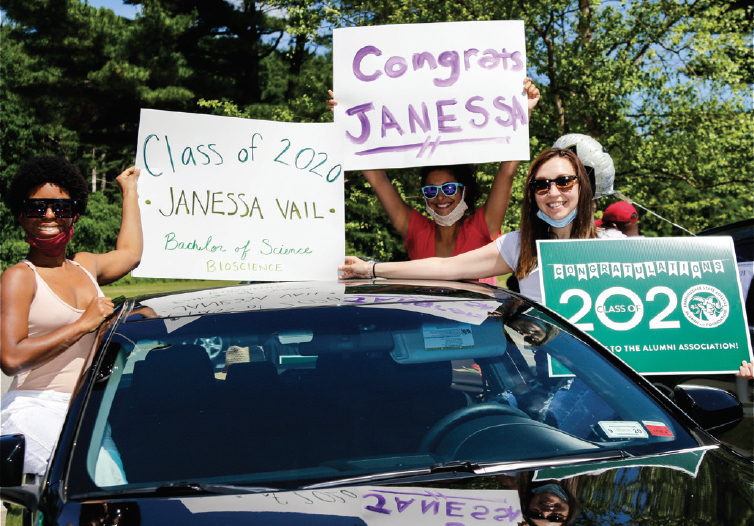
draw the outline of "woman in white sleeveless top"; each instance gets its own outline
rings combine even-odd
[[[61,430],[71,396],[94,342],[95,331],[113,311],[113,302],[102,293],[100,286],[118,280],[139,264],[142,250],[142,236],[137,189],[138,170],[132,167],[120,174],[116,180],[123,194],[123,212],[120,231],[115,250],[104,254],[80,253],[67,260],[66,251],[77,220],[86,209],[89,188],[79,170],[65,158],[42,156],[31,159],[19,168],[6,195],[7,204],[24,229],[30,248],[26,258],[3,272],[0,278],[0,364],[4,373],[14,378],[9,390],[2,398],[0,434],[22,433],[26,440],[24,472],[43,476],[48,461]]]

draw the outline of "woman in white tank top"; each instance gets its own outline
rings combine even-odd
[[[61,430],[70,398],[94,342],[95,331],[113,311],[113,302],[102,293],[100,286],[120,279],[139,264],[142,250],[142,236],[137,189],[138,170],[132,167],[120,174],[116,180],[123,194],[123,214],[116,249],[105,254],[79,253],[68,260],[65,253],[77,220],[86,207],[88,192],[86,181],[75,166],[65,158],[45,156],[32,158],[19,168],[6,195],[7,204],[24,229],[30,248],[26,259],[4,271],[0,277],[0,365],[4,373],[14,377],[9,391],[3,396],[0,433],[23,433],[26,439],[24,472],[42,475]]]

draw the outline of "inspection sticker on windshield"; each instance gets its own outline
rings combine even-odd
[[[655,436],[674,437],[672,431],[668,428],[666,424],[662,422],[646,421],[642,421],[642,422],[651,435]]]
[[[468,324],[459,324],[455,325],[422,325],[425,350],[457,349],[474,347],[474,340],[471,326]]]
[[[648,435],[646,431],[639,422],[633,421],[602,421],[597,423],[607,439],[620,439],[643,438],[648,438]]]

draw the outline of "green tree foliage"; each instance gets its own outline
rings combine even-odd
[[[64,155],[78,165],[85,177],[94,177],[98,193],[104,190],[104,196],[94,196],[86,217],[81,220],[71,249],[101,252],[113,248],[120,217],[120,196],[113,179],[133,161],[140,108],[202,112],[219,111],[239,103],[243,109],[238,111],[249,117],[296,121],[328,120],[321,97],[315,99],[308,94],[323,93],[332,85],[331,59],[315,54],[312,47],[305,45],[314,35],[306,9],[299,12],[292,46],[279,48],[285,25],[278,4],[244,3],[216,1],[193,2],[157,1],[140,2],[140,14],[133,20],[125,19],[106,9],[96,9],[79,0],[0,0],[0,7],[4,12],[0,37],[3,43],[0,55],[0,107],[3,156],[0,162],[0,191],[5,189],[20,163],[36,154]],[[2,237],[2,269],[16,262],[25,251],[21,229],[3,204],[0,210]],[[196,105],[203,98],[225,101]]]
[[[341,25],[399,24],[449,21],[522,19],[526,24],[528,71],[542,91],[542,100],[535,110],[530,129],[534,157],[564,133],[585,133],[598,139],[613,156],[616,166],[615,189],[692,232],[752,216],[754,123],[750,95],[754,58],[750,44],[754,8],[746,2],[677,0],[625,1],[557,0],[548,2],[476,0],[462,1],[408,0],[398,3],[371,0],[339,2],[334,11]],[[650,215],[642,214],[642,228],[646,235],[685,235],[682,231]],[[509,228],[517,224],[522,187],[517,181],[505,224]],[[603,199],[598,208],[604,209],[613,199]],[[402,181],[401,187],[411,187],[410,181]]]
[[[749,91],[754,79],[754,56],[749,42],[754,10],[748,3],[719,0],[654,0],[640,1],[548,0],[544,2],[480,0],[405,0],[399,3],[382,0],[277,0],[273,2],[214,0],[124,0],[142,7],[134,21],[88,6],[84,0],[0,0],[4,15],[0,29],[0,136],[2,140],[0,190],[4,189],[18,165],[33,154],[67,155],[89,176],[105,177],[104,196],[93,199],[90,213],[104,221],[119,215],[119,196],[112,179],[133,160],[139,108],[146,107],[298,122],[322,122],[332,119],[324,104],[332,79],[331,38],[322,27],[519,18],[525,22],[529,73],[543,92],[531,124],[531,152],[536,155],[565,133],[586,133],[598,139],[612,153],[617,169],[615,188],[650,209],[693,231],[752,216],[754,122]],[[347,242],[349,251],[382,259],[403,258],[402,243],[386,219],[375,196],[358,172],[346,174]],[[24,248],[17,222],[1,207],[2,268],[15,261]],[[394,170],[390,173],[406,201],[420,211],[423,207],[414,170]],[[115,235],[98,235],[82,222],[76,248],[99,251],[110,248]],[[519,170],[504,230],[517,227],[525,163]],[[647,235],[683,235],[682,231],[646,214],[641,223]],[[481,165],[477,171],[484,190],[490,186],[496,165]]]

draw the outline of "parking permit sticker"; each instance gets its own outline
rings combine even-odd
[[[674,437],[673,433],[667,426],[667,425],[661,422],[647,421],[642,421],[642,422],[651,435],[656,436],[670,437]]]
[[[648,438],[648,435],[646,431],[639,422],[633,421],[602,421],[597,423],[607,439],[623,439],[644,438]]]
[[[423,333],[425,350],[435,350],[452,349],[469,348],[474,347],[474,342],[472,330],[470,325],[465,323],[454,325],[423,325],[422,328]]]

